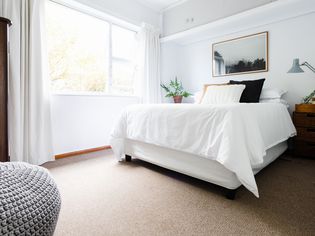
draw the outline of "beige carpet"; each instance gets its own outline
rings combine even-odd
[[[126,235],[315,235],[315,160],[299,159],[287,157],[279,159],[257,175],[257,181],[260,193],[260,199],[256,198],[243,187],[239,191],[235,201],[226,200],[220,187],[201,181],[136,160],[131,163],[117,163],[110,150],[97,153],[64,159],[44,165],[50,170],[58,185],[62,196],[62,206],[55,236]]]

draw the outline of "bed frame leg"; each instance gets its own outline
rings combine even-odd
[[[237,192],[237,189],[232,190],[228,189],[225,195],[227,199],[232,200],[234,200]]]
[[[126,154],[125,157],[126,162],[131,162],[132,161],[132,157],[131,156]]]

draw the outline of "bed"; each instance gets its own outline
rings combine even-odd
[[[256,184],[254,175],[279,157],[287,148],[287,139],[295,135],[296,131],[287,108],[283,104],[277,103],[272,104],[264,103],[212,105],[190,104],[135,105],[127,108],[122,114],[113,129],[110,141],[116,158],[120,161],[129,160],[133,157],[191,176],[229,189],[227,197],[231,199],[235,198],[235,190],[243,185],[257,197],[259,197],[258,189]]]

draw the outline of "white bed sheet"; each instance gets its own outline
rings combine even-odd
[[[258,165],[263,163],[263,158],[266,154],[267,149],[280,143],[295,135],[296,131],[289,114],[285,106],[281,104],[264,104],[260,103],[254,104],[243,104],[219,105],[174,104],[144,105],[139,105],[131,106],[124,111],[114,128],[112,133],[110,142],[116,157],[120,160],[125,156],[124,144],[126,139],[135,140],[192,154],[216,161],[235,174],[241,183],[258,197],[258,191],[252,168],[253,165]]]

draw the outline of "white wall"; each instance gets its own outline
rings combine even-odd
[[[55,154],[59,154],[96,147],[104,146],[109,144],[109,135],[114,124],[123,108],[129,105],[138,103],[138,98],[134,97],[102,96],[52,95],[52,110],[53,132],[54,150]]]
[[[74,0],[76,1],[104,12],[122,19],[134,24],[139,25],[143,22],[148,23],[156,27],[160,27],[160,14],[157,12],[135,1],[125,0]]]
[[[315,31],[313,30],[315,19],[315,13],[308,15],[276,23],[253,29],[240,32],[236,34],[227,35],[214,39],[202,41],[198,43],[182,46],[166,43],[162,45],[162,80],[167,81],[176,75],[182,80],[185,87],[192,92],[194,92],[201,89],[203,84],[208,83],[223,83],[229,81],[230,79],[243,80],[251,79],[266,78],[265,87],[275,87],[287,90],[288,94],[285,97],[291,105],[291,111],[295,103],[299,103],[303,96],[307,95],[315,89],[315,74],[306,68],[304,74],[288,74],[287,72],[291,67],[293,58],[300,58],[301,62],[306,59],[310,64],[315,65]],[[263,73],[252,74],[212,78],[212,62],[211,47],[212,43],[220,41],[263,31],[269,31],[269,72]]]
[[[180,45],[173,43],[167,43],[161,45],[161,81],[164,83],[168,83],[170,79],[174,80],[176,76],[180,76],[179,79],[183,79],[180,75],[181,68],[181,52],[182,48]],[[162,95],[162,101],[165,102],[170,102],[173,100],[170,98],[166,98]],[[162,89],[162,94],[164,94],[164,92]],[[186,100],[185,97],[184,100]]]
[[[163,32],[164,36],[166,36],[198,26],[204,24],[226,17],[263,5],[271,2],[275,0],[210,0],[189,0],[176,7],[172,8],[168,10],[163,13]]]

